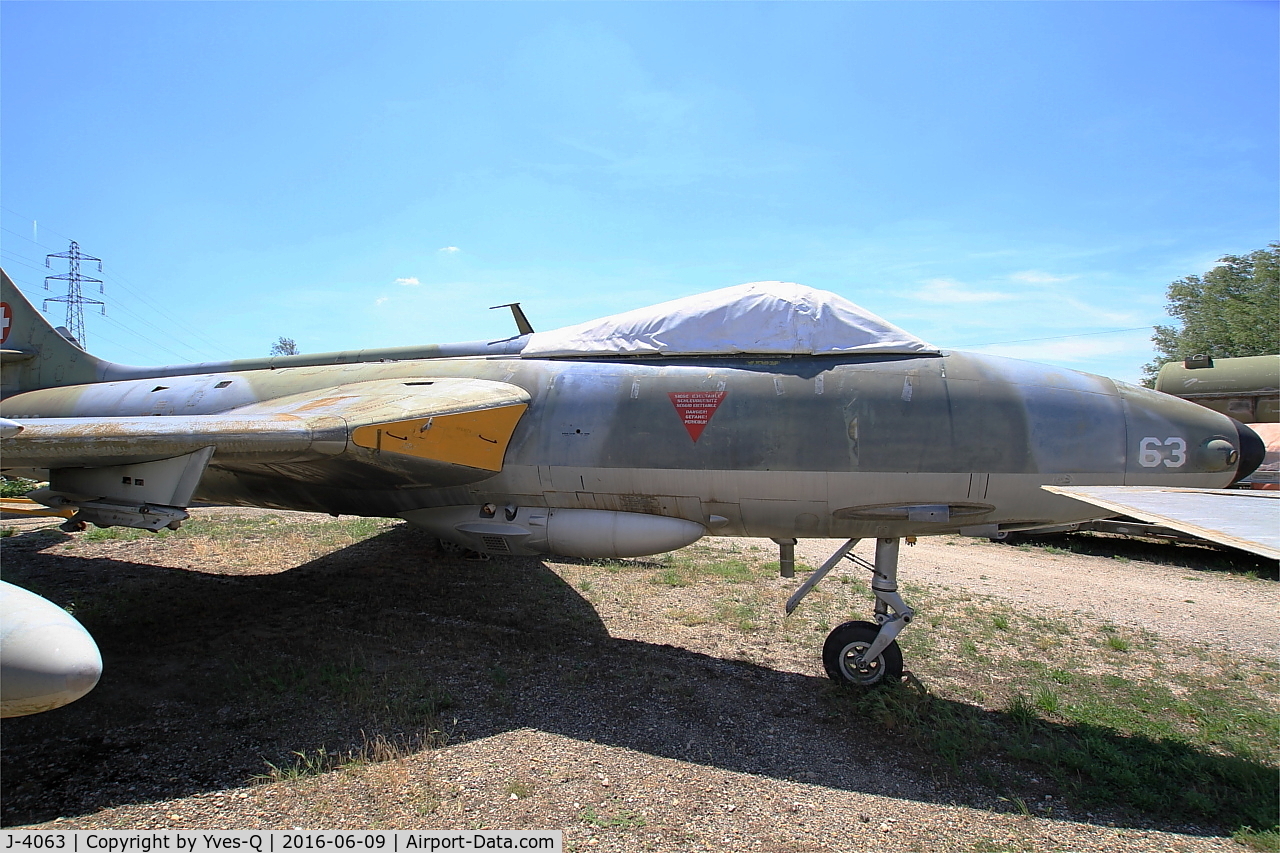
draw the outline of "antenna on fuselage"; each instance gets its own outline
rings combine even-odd
[[[496,306],[491,306],[490,310],[501,308],[510,308],[519,332],[522,335],[534,334],[534,330],[520,306],[520,303],[509,303]]]

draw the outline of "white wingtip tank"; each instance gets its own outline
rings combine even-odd
[[[8,718],[38,713],[60,707],[84,696],[98,683],[102,670],[101,655],[92,637],[67,611],[40,596],[7,583],[0,581],[0,717]]]

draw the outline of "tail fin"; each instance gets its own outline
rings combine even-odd
[[[0,268],[0,398],[35,389],[96,382],[104,378],[109,363],[92,356],[53,327],[25,297],[6,273]]]

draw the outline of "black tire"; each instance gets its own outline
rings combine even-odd
[[[853,655],[870,647],[880,630],[876,624],[860,621],[852,621],[841,624],[830,633],[823,646],[823,661],[825,670],[831,679],[843,684],[867,688],[900,681],[903,671],[903,661],[901,651],[896,641],[891,642],[875,660],[869,662],[867,669],[859,670],[853,666]]]

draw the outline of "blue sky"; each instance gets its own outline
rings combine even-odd
[[[65,251],[70,238],[105,262],[107,317],[86,313],[88,348],[111,361],[140,364],[265,355],[281,334],[308,352],[501,337],[514,333],[510,316],[487,307],[518,299],[540,329],[742,282],[780,278],[835,291],[937,345],[1014,355],[1134,381],[1152,354],[1149,326],[1161,321],[1168,282],[1209,269],[1219,255],[1257,250],[1280,235],[1280,3],[1243,3],[423,3],[4,2],[0,7],[2,264],[27,292],[43,299],[44,253]]]

